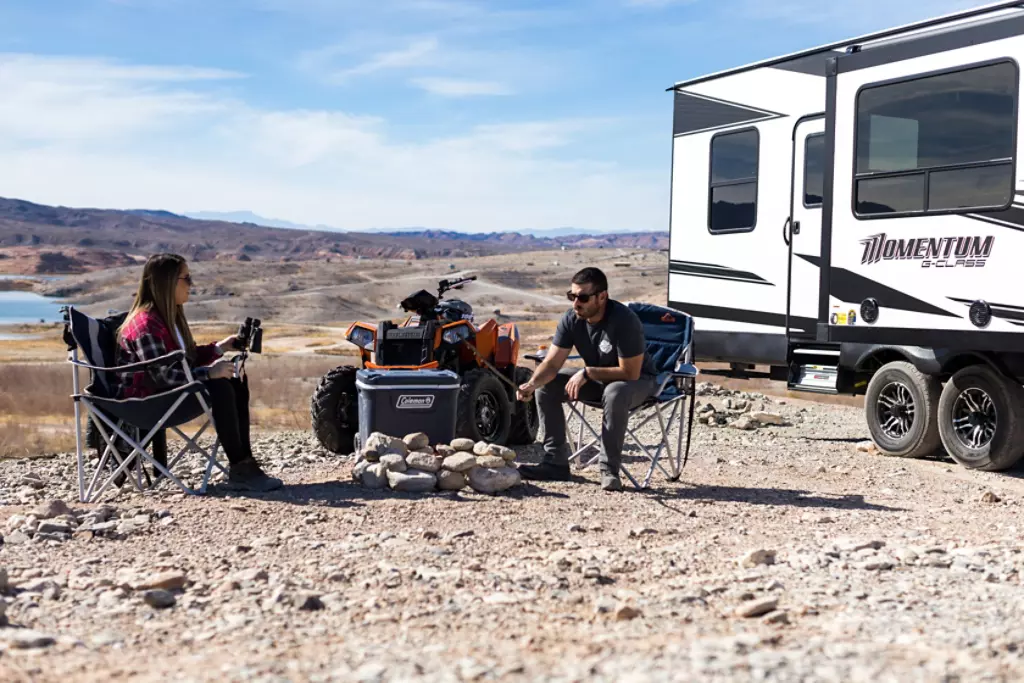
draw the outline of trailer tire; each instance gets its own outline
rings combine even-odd
[[[937,379],[921,372],[911,363],[903,361],[889,362],[872,375],[865,397],[865,415],[873,441],[884,455],[907,458],[919,458],[929,455],[938,449],[941,443],[937,421],[937,412],[941,388]]]
[[[356,376],[357,368],[350,366],[342,366],[333,369],[321,378],[311,397],[310,408],[312,429],[320,444],[327,450],[336,454],[347,455],[354,451],[354,439],[358,431],[358,400],[356,384]]]
[[[947,453],[959,464],[970,469],[997,471],[1008,469],[1019,461],[1024,453],[1024,388],[987,365],[972,365],[957,371],[945,384],[940,397],[938,414],[941,439]]]

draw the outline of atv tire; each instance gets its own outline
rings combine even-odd
[[[488,370],[471,370],[463,376],[458,397],[456,436],[494,444],[507,445],[511,430],[512,408],[502,383]]]
[[[354,451],[354,438],[358,432],[358,401],[356,385],[356,376],[357,368],[350,366],[340,366],[328,372],[319,382],[311,398],[311,420],[314,433],[322,446],[332,453],[346,455]]]
[[[511,431],[509,439],[509,445],[526,445],[535,443],[539,429],[539,415],[536,397],[527,402],[515,401],[512,419]],[[532,376],[532,371],[524,367],[515,367],[514,380],[517,387],[527,382]]]

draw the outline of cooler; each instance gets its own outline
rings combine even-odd
[[[356,372],[359,420],[359,443],[365,444],[371,432],[379,432],[399,438],[411,433],[422,432],[429,436],[431,444],[450,443],[455,435],[460,377],[450,370],[379,370],[361,369]]]

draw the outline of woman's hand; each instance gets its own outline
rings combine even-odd
[[[231,350],[235,349],[235,345],[237,341],[237,335],[232,335],[222,340],[216,344],[222,353]]]
[[[230,379],[234,377],[235,371],[234,363],[225,359],[219,359],[209,366],[209,371],[208,375],[210,379]]]

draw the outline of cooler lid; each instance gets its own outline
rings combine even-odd
[[[460,378],[455,372],[448,370],[427,369],[423,370],[389,370],[359,369],[356,375],[357,385],[373,388],[379,388],[396,386],[407,387],[458,387],[460,383]]]

